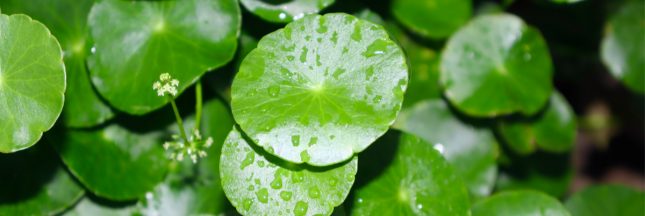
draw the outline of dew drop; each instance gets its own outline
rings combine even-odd
[[[266,188],[262,188],[256,192],[256,196],[259,201],[263,203],[267,203],[268,201],[268,190]]]
[[[279,19],[283,20],[286,19],[287,15],[284,13],[280,13],[279,15]]]
[[[250,165],[254,162],[255,154],[253,151],[249,151],[246,155],[244,160],[242,162],[240,166],[240,169],[243,169]]]
[[[434,145],[433,148],[439,152],[441,154],[443,154],[445,149],[443,145],[440,143],[438,143]]]
[[[341,68],[337,68],[332,75],[334,79],[340,79],[340,77],[345,71],[345,70]]]
[[[303,182],[304,180],[304,174],[301,172],[295,172],[294,174],[293,172],[292,178],[292,182],[295,183]]]
[[[360,27],[360,22],[357,22],[354,26],[354,30],[351,36],[352,40],[357,41],[357,42],[361,40],[362,40],[361,28]]]
[[[312,146],[316,144],[317,144],[318,138],[319,137],[311,137],[309,141],[308,146]]]
[[[306,202],[302,201],[298,201],[295,206],[294,211],[293,211],[295,216],[302,216],[306,214],[308,209],[308,204]]]
[[[298,135],[294,135],[292,136],[291,137],[291,141],[293,146],[295,147],[299,146],[300,142],[300,136]]]
[[[244,199],[243,204],[243,208],[248,211],[252,205],[253,204],[253,200],[246,198],[248,199]]]
[[[250,191],[256,190],[255,189],[254,185],[249,185],[247,189]]]
[[[347,174],[346,179],[348,180],[346,181],[353,182],[355,180],[355,176],[352,174]]]
[[[281,199],[285,201],[287,201],[291,200],[292,194],[292,192],[288,191],[281,191],[280,194]]]
[[[265,162],[261,160],[260,159],[257,163],[260,168],[261,166],[261,168],[265,166]]]
[[[278,85],[274,85],[268,88],[268,92],[270,96],[275,97],[280,93],[280,87]]]
[[[296,58],[294,56],[290,55],[288,56],[287,57],[288,62],[289,61],[292,61]]]
[[[282,178],[278,175],[276,174],[274,179],[270,184],[271,188],[275,189],[279,189],[282,188]]]
[[[303,150],[300,154],[301,159],[303,162],[307,162],[311,159],[310,156],[306,150],[304,152]]]
[[[271,153],[275,153],[275,151],[273,147],[268,147],[267,152]]]
[[[96,47],[93,46],[90,50],[92,54],[96,53]]]
[[[300,61],[301,63],[305,63],[307,59],[308,49],[307,47],[303,47],[302,50],[300,57]]]
[[[331,178],[329,182],[330,186],[332,186],[332,187],[337,185],[338,184],[338,180],[334,178]]]
[[[388,43],[386,40],[381,39],[377,39],[368,46],[366,50],[362,55],[369,58],[374,56],[384,54],[386,49],[387,49]]]
[[[422,209],[423,207],[423,205],[421,204],[417,204],[416,208],[417,206],[417,209]]]
[[[314,198],[319,198],[320,196],[320,189],[319,191],[318,187],[314,186],[315,187],[310,188],[308,192],[309,197]]]
[[[335,44],[336,44],[338,40],[338,34],[337,32],[333,32],[332,37],[329,39]]]
[[[362,198],[358,198],[357,202],[359,203],[363,203],[363,199]]]

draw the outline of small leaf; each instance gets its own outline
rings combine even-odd
[[[0,94],[0,129],[0,153],[9,153],[32,147],[41,137],[43,132],[48,131],[58,119],[63,107],[66,82],[62,52],[59,44],[44,25],[25,15],[18,14],[9,16],[0,14],[0,32],[2,33],[0,43]]]
[[[281,160],[264,151],[247,140],[235,127],[229,135],[224,144],[220,165],[220,174],[222,178],[222,184],[227,197],[241,214],[246,215],[330,215],[334,207],[340,205],[347,196],[354,181],[357,169],[357,161],[356,157],[345,163],[323,168],[292,164]]]
[[[571,212],[573,216],[606,216],[611,215],[616,216],[645,215],[645,193],[625,186],[615,185],[599,185],[597,186],[591,186],[580,191],[572,195],[565,203],[566,208]]]
[[[367,161],[361,162],[360,170],[353,202],[352,215],[470,215],[470,203],[467,190],[461,179],[437,150],[430,144],[412,135],[391,131],[379,139],[375,145],[360,155]]]
[[[220,182],[219,165],[222,145],[227,136],[234,124],[232,117],[228,109],[224,103],[218,99],[214,99],[203,105],[202,137],[210,137],[214,140],[212,146],[206,151],[208,155],[199,161],[195,166],[191,160],[186,160],[176,163],[171,163],[170,172],[167,176],[165,181],[157,186],[154,191],[146,194],[145,199],[139,203],[141,210],[144,215],[197,215],[209,214],[216,215],[225,212],[229,205]],[[194,124],[194,115],[184,121],[186,128],[192,128]],[[176,124],[171,128],[177,128]]]
[[[390,8],[395,18],[412,31],[425,37],[433,39],[442,39],[448,37],[455,31],[469,20],[472,14],[472,0],[394,0]]]
[[[472,198],[481,198],[489,195],[493,188],[497,174],[497,169],[496,158],[498,154],[497,143],[493,134],[489,128],[475,124],[476,122],[466,120],[457,116],[451,111],[446,103],[440,99],[422,101],[410,108],[402,111],[394,127],[416,135],[430,143],[434,143],[434,148],[439,149],[448,162],[453,166],[456,172],[464,181],[469,190]]]
[[[601,54],[604,64],[608,67],[609,71],[616,79],[620,80],[630,89],[641,94],[645,94],[645,52],[642,51],[645,46],[645,41],[642,36],[645,35],[645,16],[642,10],[645,6],[644,1],[627,1],[619,11],[611,17],[610,21],[606,24],[606,31],[601,46]]]
[[[208,70],[221,66],[231,60],[235,52],[240,25],[240,11],[236,0],[220,0],[216,1],[204,0],[168,1],[111,1],[99,1],[93,6],[88,19],[92,36],[95,42],[93,55],[88,57],[91,79],[99,92],[113,107],[131,114],[144,114],[161,107],[168,102],[166,98],[157,96],[151,87],[161,73],[169,73],[180,82],[179,92],[183,91]]]
[[[13,154],[4,155],[0,154],[0,195],[0,215],[54,215],[62,211],[76,202],[83,194],[83,190],[65,169],[62,163],[48,143],[41,141],[41,143],[33,148]]]
[[[2,3],[8,13],[24,13],[29,15],[35,19],[41,21],[50,29],[52,33],[59,41],[63,50],[67,76],[67,90],[65,94],[65,101],[63,111],[63,119],[66,126],[75,127],[88,127],[97,125],[113,117],[114,113],[109,107],[101,101],[91,84],[85,62],[86,57],[90,53],[91,43],[86,22],[87,16],[94,1],[92,0],[31,0],[27,1],[19,0],[9,0],[6,4]],[[43,5],[49,5],[44,8]]]
[[[148,191],[152,190],[155,185],[162,181],[167,167],[167,161],[161,146],[160,133],[154,132],[144,133],[131,131],[116,124],[112,124],[101,128],[90,130],[70,130],[66,132],[64,139],[57,142],[55,146],[67,166],[84,186],[98,196],[115,200],[129,200],[141,197]]]
[[[288,24],[285,28],[272,33],[261,39],[257,48],[246,56],[232,84],[232,108],[235,119],[242,129],[260,146],[272,154],[291,162],[322,166],[339,163],[352,157],[354,153],[361,152],[386,131],[397,115],[400,109],[407,83],[407,68],[403,54],[396,44],[390,40],[382,27],[346,14],[330,14],[323,16],[312,15]]]
[[[472,209],[473,216],[514,216],[523,215],[546,216],[569,216],[570,214],[560,202],[556,199],[540,192],[534,191],[510,191],[496,194],[475,204]]]
[[[267,21],[278,23],[287,23],[301,18],[309,14],[314,14],[334,3],[336,0],[240,0],[243,6],[252,13]]]
[[[526,115],[530,115],[539,111],[547,102],[552,90],[552,65],[547,47],[540,33],[535,29],[526,25],[520,18],[509,14],[497,14],[495,15],[483,15],[476,18],[452,36],[445,47],[441,61],[441,72],[440,79],[445,90],[445,94],[452,104],[462,111],[473,116],[489,117],[519,112]]]
[[[544,150],[552,152],[565,152],[571,149],[575,141],[576,129],[576,122],[575,115],[564,98],[558,93],[554,91],[546,110],[536,116],[527,118],[526,117],[508,118],[501,121],[499,125],[498,130],[510,148],[518,153],[523,154],[532,153],[535,149],[536,145]]]

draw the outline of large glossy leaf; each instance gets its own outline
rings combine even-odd
[[[63,118],[65,125],[73,127],[89,127],[103,122],[115,116],[110,108],[99,99],[92,86],[86,69],[85,58],[90,53],[91,41],[86,23],[88,13],[94,1],[92,0],[31,0],[27,1],[19,0],[10,0],[2,4],[5,13],[24,13],[29,15],[33,18],[42,22],[50,29],[53,34],[59,41],[64,53],[64,59],[67,75],[67,85],[66,98],[63,111]]]
[[[499,191],[526,189],[537,190],[558,198],[563,196],[568,190],[573,178],[573,169],[571,165],[571,158],[569,154],[565,153],[556,154],[539,151],[527,156],[515,154],[506,149],[503,160],[500,160],[500,169],[495,188]]]
[[[309,14],[314,14],[334,3],[336,0],[240,0],[243,6],[254,14],[267,21],[281,23],[287,23],[301,18]]]
[[[226,211],[228,202],[225,197],[220,181],[219,163],[222,145],[234,123],[233,119],[228,109],[224,103],[218,99],[214,99],[205,104],[203,108],[202,131],[202,137],[211,137],[213,140],[213,144],[207,151],[208,156],[200,161],[195,165],[189,160],[171,163],[170,171],[164,182],[156,187],[155,190],[147,194],[140,204],[141,210],[144,215],[196,215],[209,214],[216,215]],[[186,128],[191,128],[194,124],[194,116],[189,118],[185,123]],[[173,129],[177,126],[173,124]]]
[[[49,130],[54,124],[62,111],[66,84],[62,52],[59,44],[44,25],[24,15],[13,15],[9,16],[0,14],[0,55],[0,130],[0,153],[8,153],[18,151],[34,145],[40,138],[43,132]]]
[[[437,150],[430,144],[415,136],[397,131],[390,131],[378,140],[374,145],[361,155],[361,164],[353,201],[352,215],[455,215],[470,215],[470,203],[467,190],[461,179]]]
[[[463,179],[473,198],[480,198],[489,195],[493,188],[497,174],[497,170],[496,157],[498,156],[497,143],[491,130],[483,125],[479,125],[475,122],[457,116],[451,111],[446,103],[440,99],[422,101],[401,113],[394,127],[418,136],[430,143],[433,143],[435,148],[440,149],[443,155],[454,168],[457,174]]]
[[[169,73],[180,82],[179,91],[181,92],[207,71],[220,66],[231,60],[235,52],[240,24],[240,13],[237,1],[233,0],[135,1],[120,1],[111,0],[98,2],[92,8],[88,20],[94,41],[93,54],[87,59],[91,74],[91,78],[98,91],[108,102],[118,109],[133,114],[144,114],[161,107],[167,103],[167,99],[156,95],[150,86],[163,73]]]
[[[411,30],[425,37],[436,39],[442,39],[447,37],[468,21],[472,13],[472,0],[393,0],[391,10],[394,16],[404,25]]]
[[[523,154],[532,153],[538,147],[544,150],[554,152],[565,152],[571,149],[575,141],[576,129],[576,122],[575,115],[564,98],[559,93],[554,92],[546,109],[536,116],[530,117],[512,117],[501,121],[499,125],[498,130],[510,148],[518,153]]]
[[[65,169],[62,163],[49,144],[42,141],[36,147],[13,154],[0,154],[0,198],[0,215],[53,215],[62,211],[82,197],[84,191],[81,187],[71,176]]]
[[[55,145],[64,162],[70,170],[84,186],[98,196],[115,200],[129,200],[141,197],[148,191],[152,190],[163,178],[166,171],[168,162],[161,144],[161,133],[155,132],[146,133],[131,131],[117,124],[111,124],[101,128],[89,130],[68,130],[63,138]]]
[[[526,115],[530,115],[539,111],[547,102],[552,90],[552,65],[548,49],[540,33],[535,29],[526,25],[520,18],[509,14],[497,14],[493,15],[483,15],[476,18],[457,32],[448,42],[444,50],[441,61],[441,72],[440,79],[445,89],[445,95],[458,109],[470,115],[477,116],[494,116],[519,112]]]
[[[347,162],[329,167],[314,167],[289,163],[275,157],[253,144],[240,133],[237,129],[233,129],[224,144],[220,164],[220,172],[223,187],[227,197],[242,215],[330,215],[334,207],[340,205],[347,196],[354,181],[357,169],[357,161],[356,157]]]
[[[642,36],[645,35],[645,15],[642,10],[645,6],[643,1],[638,0],[636,1],[629,1],[615,14],[611,18],[606,27],[605,34],[601,46],[601,54],[603,61],[613,76],[620,80],[628,87],[633,90],[642,94],[645,93],[645,53],[642,48],[645,47],[645,41]]]
[[[570,214],[560,202],[556,199],[540,192],[534,191],[511,191],[497,194],[479,202],[474,205],[472,210],[473,216],[519,216],[523,215],[544,216],[569,216]]]
[[[600,185],[598,186],[591,186],[583,190],[572,195],[565,203],[566,208],[570,211],[573,216],[605,216],[609,215],[616,216],[645,215],[645,193],[625,186],[615,185]]]
[[[235,119],[242,129],[258,144],[274,155],[295,163],[306,163],[318,166],[335,164],[348,159],[365,148],[385,132],[396,117],[400,109],[407,83],[407,68],[403,54],[396,44],[390,40],[382,27],[345,14],[330,14],[322,16],[312,15],[288,24],[285,28],[272,33],[261,39],[257,48],[246,56],[232,86],[232,108]]]

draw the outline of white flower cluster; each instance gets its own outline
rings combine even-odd
[[[153,83],[153,90],[157,91],[158,96],[165,96],[166,94],[167,93],[173,96],[176,96],[178,92],[177,88],[179,84],[178,80],[172,78],[169,73],[164,73],[160,75],[159,79],[160,80]]]
[[[209,137],[205,140],[202,139],[201,135],[198,130],[194,130],[187,144],[178,136],[174,135],[173,137],[174,141],[165,142],[163,145],[164,149],[168,151],[172,151],[170,158],[174,160],[181,161],[186,157],[189,157],[193,163],[197,163],[198,159],[204,158],[208,155],[206,151],[213,143],[212,137]]]

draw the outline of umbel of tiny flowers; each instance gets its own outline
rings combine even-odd
[[[196,125],[191,134],[190,138],[187,137],[184,128],[179,112],[174,100],[178,92],[177,88],[179,84],[179,80],[172,79],[171,75],[167,73],[160,74],[159,81],[153,82],[153,90],[157,90],[157,95],[161,97],[166,97],[170,100],[178,125],[181,136],[175,135],[172,136],[173,141],[168,141],[163,144],[164,149],[170,152],[169,156],[172,160],[183,161],[183,159],[187,157],[191,159],[193,163],[197,163],[198,159],[203,158],[207,156],[207,149],[213,144],[213,139],[209,137],[203,140],[198,127],[199,125],[199,118],[201,118],[201,86],[199,82],[196,88],[197,90],[197,121]]]

